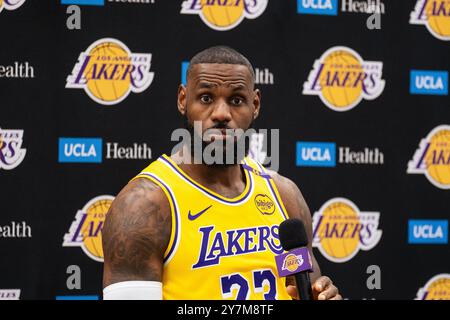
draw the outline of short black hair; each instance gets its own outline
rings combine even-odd
[[[187,76],[189,75],[193,66],[197,64],[209,63],[242,65],[246,66],[249,70],[251,74],[253,82],[255,81],[255,74],[254,69],[252,65],[246,57],[231,47],[221,45],[219,46],[214,46],[206,49],[198,53],[190,60],[189,65],[187,72]]]

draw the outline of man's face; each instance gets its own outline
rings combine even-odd
[[[180,86],[178,94],[178,106],[180,113],[186,117],[189,129],[193,130],[194,121],[198,121],[202,124],[201,128],[202,132],[197,132],[196,129],[193,133],[206,139],[205,145],[212,141],[225,140],[231,138],[225,133],[225,129],[238,129],[247,130],[258,115],[260,106],[260,94],[259,90],[254,90],[254,83],[249,69],[245,65],[223,64],[197,64],[192,66],[191,71],[188,76],[187,87]],[[210,129],[220,129],[219,134],[203,134]]]

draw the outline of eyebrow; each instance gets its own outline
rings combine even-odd
[[[210,89],[217,88],[218,86],[218,84],[204,81],[202,81],[197,84],[197,88],[200,89]],[[240,83],[238,84],[229,84],[227,87],[231,88],[233,92],[234,91],[239,91],[244,90],[246,89],[246,85]]]
[[[201,89],[205,88],[207,89],[211,89],[218,86],[217,85],[217,84],[212,83],[208,82],[202,82],[198,83],[197,87]]]
[[[231,84],[230,87],[232,87],[232,90],[235,91],[245,90],[246,88],[246,86],[242,84]]]

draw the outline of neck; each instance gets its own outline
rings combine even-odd
[[[176,162],[181,169],[193,179],[199,183],[219,193],[229,193],[238,195],[245,189],[245,175],[242,168],[239,164],[225,165],[217,165],[195,164],[191,155],[187,149],[183,148],[170,157]]]

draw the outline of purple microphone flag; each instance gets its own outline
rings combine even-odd
[[[289,276],[302,271],[307,271],[311,272],[313,271],[311,258],[307,247],[302,247],[301,248],[297,248],[290,251],[277,256],[275,256],[279,277],[284,277]]]

